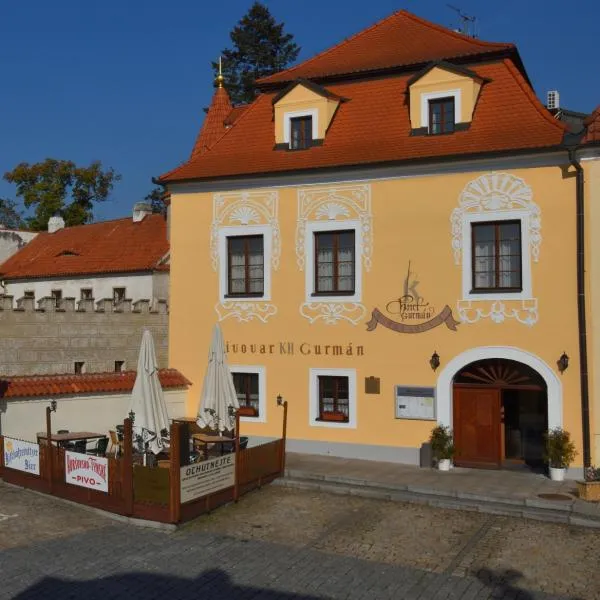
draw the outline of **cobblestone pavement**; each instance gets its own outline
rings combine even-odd
[[[124,525],[87,511],[0,484],[0,598],[32,599],[76,598],[86,600],[135,599],[248,599],[263,600],[362,599],[463,600],[497,598],[528,600],[572,599],[589,600],[600,599],[600,533],[595,530],[427,507],[271,487],[247,495],[236,505],[226,506],[172,533]],[[4,519],[2,515],[20,515]]]

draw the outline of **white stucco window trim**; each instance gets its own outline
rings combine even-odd
[[[529,228],[529,212],[524,210],[516,210],[512,211],[488,211],[480,213],[466,213],[463,217],[462,240],[463,255],[462,266],[462,292],[464,300],[523,300],[532,298],[532,285]],[[472,271],[472,223],[504,221],[517,221],[521,221],[521,265],[522,291],[516,292],[480,293],[473,292]]]
[[[563,396],[562,383],[553,369],[549,367],[547,363],[537,356],[529,352],[516,347],[504,346],[487,346],[472,348],[454,357],[443,367],[438,376],[436,390],[436,411],[438,424],[453,427],[453,380],[457,373],[466,366],[476,361],[488,359],[507,359],[522,363],[535,370],[545,380],[547,387],[548,429],[563,427]]]
[[[421,93],[420,97],[421,101],[421,127],[425,127],[429,128],[429,101],[449,97],[454,98],[454,122],[458,123],[462,122],[461,115],[462,115],[461,108],[461,89],[453,89],[440,92]]]
[[[256,417],[244,416],[240,416],[240,422],[257,423],[267,423],[267,417],[266,384],[266,369],[264,366],[252,365],[230,365],[229,368],[232,374],[235,373],[243,373],[258,374],[259,395],[259,415]]]
[[[319,129],[318,124],[318,109],[308,109],[297,111],[285,112],[283,116],[284,121],[283,125],[284,137],[284,143],[291,144],[291,119],[308,116],[312,118],[312,139],[314,140],[318,139],[318,133]]]
[[[311,221],[306,224],[305,239],[305,302],[310,303],[326,303],[330,302],[337,303],[362,302],[362,229],[359,220],[345,220],[343,221]],[[348,295],[313,295],[315,291],[315,253],[314,233],[354,230],[355,234],[355,284],[354,294]]]
[[[328,369],[312,368],[309,371],[309,426],[314,427],[320,427],[346,429],[356,429],[357,425],[357,378],[355,369]],[[318,376],[326,376],[347,377],[349,386],[349,419],[347,423],[324,421],[319,420],[319,385]]]
[[[220,228],[218,233],[219,263],[219,298],[221,303],[231,302],[233,301],[237,303],[246,302],[269,301],[271,298],[271,270],[272,266],[271,262],[272,250],[272,227],[269,225],[247,225],[245,226],[225,226]],[[263,294],[260,296],[237,296],[227,297],[228,291],[228,263],[227,238],[231,237],[246,236],[252,236],[255,235],[263,235],[264,267],[264,281]]]

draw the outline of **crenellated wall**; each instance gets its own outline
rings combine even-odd
[[[15,303],[12,296],[0,296],[0,375],[23,375],[65,373],[74,373],[74,362],[84,362],[84,372],[99,372],[114,371],[115,361],[125,361],[123,369],[136,369],[138,355],[143,329],[147,328],[152,332],[159,368],[167,367],[168,331],[168,310],[166,301],[126,300],[115,306],[112,299],[90,300],[77,301],[73,298],[63,298],[58,308],[52,298],[41,298],[36,304],[32,298],[18,298]]]

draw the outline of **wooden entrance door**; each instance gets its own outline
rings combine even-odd
[[[456,455],[454,461],[457,466],[495,468],[501,468],[501,389],[484,387],[462,387],[455,386],[453,406],[454,438],[456,449]]]

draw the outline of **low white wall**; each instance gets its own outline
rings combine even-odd
[[[113,288],[126,288],[126,297],[134,302],[141,299],[151,300],[155,295],[153,288],[153,274],[127,274],[129,275],[65,278],[54,278],[46,280],[37,279],[11,282],[7,280],[4,294],[13,296],[15,300],[21,298],[25,291],[34,291],[36,301],[42,298],[51,296],[51,290],[61,290],[63,298],[73,297],[78,301],[81,297],[81,288],[93,289],[93,296],[96,301],[101,299],[113,297]],[[160,293],[165,293],[163,289]]]
[[[128,413],[130,404],[130,394],[114,393],[97,394],[54,396],[57,401],[57,410],[52,415],[52,431],[55,432],[60,429],[67,429],[71,431],[84,431],[108,434],[109,430],[114,430],[117,424],[122,424]],[[45,419],[46,409],[52,398],[48,397],[0,400],[0,434],[36,442],[36,434],[46,430]],[[180,417],[184,415],[186,390],[179,389],[164,391],[168,414],[170,418]]]

